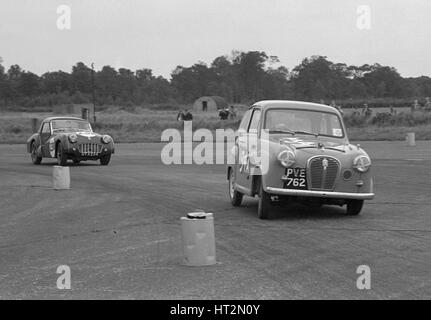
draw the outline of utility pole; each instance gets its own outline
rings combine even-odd
[[[94,63],[92,63],[91,66],[92,71],[91,74],[92,89],[92,93],[93,111],[93,119],[95,125],[96,123],[96,113],[95,96],[95,92],[94,75]]]

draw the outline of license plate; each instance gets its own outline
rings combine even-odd
[[[294,189],[307,190],[306,168],[287,168],[285,171],[285,175],[282,176],[283,183],[283,187],[287,189]]]

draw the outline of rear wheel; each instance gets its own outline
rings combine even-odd
[[[243,194],[235,190],[234,185],[234,171],[235,170],[231,169],[229,175],[229,198],[230,196],[231,204],[234,206],[240,206],[243,198]]]
[[[100,159],[100,164],[103,165],[108,165],[110,161],[111,157],[111,154],[107,154],[109,155],[102,156]]]
[[[261,183],[260,190],[260,196],[258,206],[258,217],[261,219],[269,219],[270,212],[271,202],[270,194],[264,191],[262,184]]]
[[[42,157],[39,157],[37,154],[36,146],[34,142],[32,142],[31,147],[31,159],[33,164],[37,165],[41,163],[42,159]]]
[[[364,200],[349,200],[347,203],[347,209],[346,211],[347,215],[358,215],[361,211],[363,206]]]
[[[67,155],[64,151],[64,149],[61,143],[60,142],[57,146],[57,161],[58,165],[63,166],[65,166],[67,163]]]

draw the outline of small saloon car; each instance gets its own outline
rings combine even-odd
[[[32,164],[40,164],[43,158],[56,158],[59,165],[64,166],[69,158],[75,163],[88,160],[100,160],[101,165],[108,165],[114,150],[114,143],[112,138],[108,135],[101,135],[93,132],[89,122],[80,118],[70,117],[51,117],[42,121],[40,129],[27,140],[27,150],[31,156]]]
[[[229,184],[229,194],[232,205],[240,206],[244,195],[259,198],[258,215],[261,219],[268,219],[273,201],[282,203],[297,201],[319,207],[324,204],[346,206],[348,215],[358,215],[362,209],[364,201],[374,197],[370,158],[360,146],[350,145],[340,112],[334,107],[320,104],[292,101],[263,101],[256,103],[244,114],[235,138],[232,164],[228,164],[227,173]]]

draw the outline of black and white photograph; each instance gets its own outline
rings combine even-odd
[[[269,310],[266,302],[309,300],[431,300],[431,0],[39,0],[0,0],[0,300],[141,300],[164,303],[157,313],[161,318],[184,319],[212,318],[226,316],[263,318]]]

